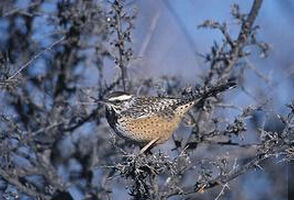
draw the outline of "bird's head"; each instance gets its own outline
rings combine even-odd
[[[106,96],[105,99],[99,101],[99,103],[105,104],[107,107],[107,109],[112,109],[116,112],[120,112],[125,109],[128,108],[128,104],[129,105],[131,100],[133,97],[134,96],[130,94],[125,92],[119,91],[115,91]]]

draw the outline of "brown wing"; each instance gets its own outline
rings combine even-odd
[[[149,97],[138,97],[127,110],[121,113],[121,115],[125,116],[129,116],[137,119],[147,117],[153,115],[162,115],[171,116],[175,113],[174,112],[173,106],[177,103],[179,99],[173,98],[169,98]]]

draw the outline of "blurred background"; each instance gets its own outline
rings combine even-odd
[[[0,91],[0,113],[6,116],[11,116],[11,123],[19,124],[12,127],[3,122],[0,126],[2,141],[7,141],[10,152],[16,151],[10,161],[21,168],[31,159],[25,156],[34,155],[31,151],[46,153],[45,149],[50,149],[49,159],[61,182],[69,182],[71,186],[63,185],[74,199],[85,199],[87,194],[84,190],[91,183],[91,195],[95,190],[98,199],[103,199],[103,175],[107,173],[102,166],[121,161],[118,157],[106,153],[112,150],[112,144],[103,145],[113,137],[103,116],[98,122],[93,119],[82,121],[94,111],[96,115],[104,111],[97,111],[95,105],[81,105],[76,102],[90,102],[89,96],[99,97],[103,90],[112,84],[120,74],[121,70],[115,63],[116,53],[111,44],[115,40],[111,28],[104,24],[113,16],[110,12],[113,1],[51,0],[5,0],[0,2],[1,11],[0,26],[0,48],[6,68],[0,71],[2,79],[9,77],[37,54],[65,35],[71,39],[62,41],[32,61],[22,72],[11,88]],[[135,81],[129,87],[131,92],[139,94],[149,93],[153,95],[164,94],[177,95],[185,87],[201,84],[209,69],[209,64],[205,58],[215,43],[220,44],[225,40],[220,30],[198,28],[206,19],[222,23],[226,21],[229,33],[236,39],[240,30],[240,24],[231,15],[232,4],[238,4],[242,13],[248,13],[254,1],[228,0],[224,1],[214,0],[138,0],[126,1],[122,3],[125,12],[135,16],[130,30],[132,42],[124,46],[132,48],[132,59],[127,63],[128,79]],[[258,26],[256,40],[269,44],[268,56],[249,46],[244,49],[252,54],[242,60],[243,65],[236,65],[236,74],[243,74],[238,80],[239,89],[226,92],[225,101],[226,105],[234,105],[237,109],[228,109],[220,113],[231,121],[249,106],[261,106],[265,109],[254,111],[251,117],[245,120],[247,129],[241,136],[233,137],[233,141],[249,144],[260,142],[258,130],[261,126],[266,131],[279,132],[284,128],[277,115],[288,115],[287,105],[293,100],[294,68],[294,20],[294,2],[290,0],[265,0],[262,5],[254,24]],[[229,188],[219,199],[272,199],[283,200],[288,199],[288,178],[287,163],[271,159],[229,183]],[[241,148],[203,145],[197,148],[191,155],[192,162],[225,158],[232,163],[256,154],[256,148],[245,149]],[[47,146],[42,150],[30,149],[30,142],[24,144],[8,135],[9,131],[18,135],[16,128],[21,134],[43,132],[41,145]],[[112,181],[107,187],[111,188],[111,199],[128,199],[130,196],[124,180]],[[0,175],[0,194],[7,199],[13,199],[18,187],[5,181]],[[39,130],[40,124],[46,126],[67,120],[74,123],[84,122],[75,127],[65,127],[66,131],[54,130]],[[190,199],[217,199],[220,189],[213,189],[194,195]],[[162,151],[172,157],[176,154],[170,151],[175,146],[172,139],[166,143],[155,148],[155,151]],[[188,139],[191,128],[181,125],[180,129],[174,135]],[[91,177],[83,173],[84,162],[91,153]],[[185,184],[194,185],[193,178],[186,177]],[[36,105],[51,111],[38,113]],[[29,195],[21,193],[21,199],[32,199]],[[150,80],[150,89],[147,93],[144,88],[149,84],[146,80]],[[169,93],[170,84],[174,84],[176,89]],[[185,199],[185,197],[177,196],[169,199]],[[36,178],[30,182],[44,183]],[[121,84],[113,88],[121,89]],[[32,101],[37,105],[26,103]],[[40,119],[32,122],[32,118]],[[60,183],[50,183],[56,186]],[[73,29],[76,24],[77,30]]]
[[[142,57],[138,64],[133,66],[134,70],[140,71],[143,75],[149,73],[153,76],[158,77],[163,75],[170,74],[183,77],[189,83],[193,83],[198,81],[200,76],[208,69],[204,59],[200,55],[204,55],[209,52],[213,42],[220,42],[223,38],[220,32],[203,29],[198,29],[197,26],[201,24],[207,19],[211,19],[215,21],[228,23],[230,33],[237,37],[239,28],[230,13],[230,9],[234,3],[238,4],[241,10],[245,12],[249,10],[252,2],[236,1],[181,1],[135,1],[138,8],[138,17],[136,21],[136,28],[134,32],[134,41],[135,49],[138,53],[142,53]],[[273,0],[263,2],[263,4],[255,24],[261,27],[257,35],[258,39],[268,43],[270,47],[269,57],[265,59],[260,58],[256,53],[252,55],[249,60],[261,74],[269,79],[274,87],[267,87],[266,85],[262,88],[263,92],[271,97],[276,104],[274,108],[282,109],[286,103],[292,100],[293,96],[291,91],[293,76],[293,58],[291,54],[293,46],[291,42],[293,38],[293,32],[291,24],[292,20],[293,2],[289,1],[278,2]],[[264,81],[253,72],[249,70],[246,74],[245,80],[248,88],[251,92],[256,92]],[[246,95],[241,98],[246,106],[252,99]],[[148,44],[142,47],[142,42],[146,42]]]

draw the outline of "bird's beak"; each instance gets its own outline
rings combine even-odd
[[[96,102],[99,104],[108,105],[108,106],[113,104],[109,101],[105,99],[101,99],[103,100],[97,100]]]
[[[106,104],[107,102],[107,100],[96,100],[96,102],[102,104]]]

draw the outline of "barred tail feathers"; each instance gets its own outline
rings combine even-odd
[[[214,96],[229,89],[232,89],[236,87],[237,85],[236,83],[231,81],[232,82],[227,82],[213,87],[204,92],[202,96],[201,94],[201,99],[206,99],[206,98]]]
[[[197,103],[206,99],[210,97],[215,96],[220,93],[232,88],[236,87],[237,84],[235,82],[231,81],[228,82],[224,83],[223,83],[204,90],[196,91],[194,91],[186,96],[184,102],[187,103],[192,101],[196,101],[194,102]]]

